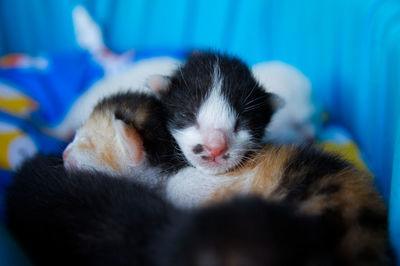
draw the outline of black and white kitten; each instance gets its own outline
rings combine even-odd
[[[87,120],[77,132],[73,141],[64,152],[65,166],[69,169],[94,169],[109,173],[127,175],[137,172],[154,174],[157,169],[168,175],[190,164],[204,173],[211,174],[223,173],[239,165],[245,160],[248,153],[255,150],[261,144],[265,129],[273,113],[281,103],[278,96],[264,91],[245,64],[239,59],[215,53],[198,53],[192,55],[170,78],[155,76],[149,79],[149,87],[158,94],[159,98],[148,93],[124,93],[111,96],[98,103]],[[149,178],[151,184],[158,182]]]
[[[208,174],[216,174],[223,173],[238,166],[245,158],[247,153],[257,148],[263,139],[265,129],[270,120],[273,113],[281,104],[280,98],[274,94],[268,93],[264,89],[254,77],[246,64],[239,59],[215,52],[198,52],[191,55],[184,64],[179,67],[171,77],[167,78],[166,82],[158,82],[159,87],[149,85],[158,92],[167,112],[167,126],[188,161],[196,168]]]

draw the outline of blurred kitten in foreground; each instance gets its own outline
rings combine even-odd
[[[8,227],[36,265],[87,265],[100,266],[104,265],[179,266],[220,266],[231,265],[246,266],[327,265],[332,259],[331,248],[338,236],[323,232],[317,217],[295,214],[292,207],[276,202],[267,202],[255,197],[241,198],[211,207],[194,210],[177,210],[151,190],[127,178],[117,179],[95,171],[80,171],[66,172],[59,158],[37,156],[25,163],[17,173],[13,185],[8,189],[6,199]]]

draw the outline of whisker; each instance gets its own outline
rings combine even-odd
[[[244,108],[244,112],[247,112],[255,109],[263,105],[265,103],[261,102],[256,104],[255,104]]]
[[[257,84],[255,84],[255,85],[251,90],[246,97],[243,102],[246,103],[247,100],[251,95],[254,91],[257,86]]]
[[[180,66],[179,69],[180,73],[185,85],[186,85],[187,88],[189,88],[188,84],[187,83],[183,74],[182,69]]]
[[[257,97],[246,103],[245,102],[245,106],[249,106],[248,105],[253,103],[254,102],[258,101],[264,98],[266,96],[261,96]]]

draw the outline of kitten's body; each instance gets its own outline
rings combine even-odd
[[[7,216],[7,223],[11,231],[37,265],[153,265],[153,243],[165,226],[169,224],[176,211],[168,204],[149,189],[125,179],[110,178],[109,176],[96,172],[78,172],[66,173],[60,159],[37,157],[25,163],[15,177],[15,183],[8,189],[6,198]]]
[[[251,68],[254,75],[267,90],[277,94],[285,101],[285,105],[274,114],[271,121],[267,127],[265,136],[267,140],[277,143],[301,143],[310,142],[315,139],[316,129],[316,125],[319,121],[316,115],[316,108],[313,104],[311,95],[312,93],[310,80],[298,69],[281,61],[270,61],[256,64]]]
[[[73,104],[69,109],[62,122],[55,127],[47,128],[43,128],[47,133],[65,141],[70,141],[74,135],[75,131],[80,127],[83,122],[87,120],[93,109],[100,100],[113,94],[131,92],[140,92],[151,93],[146,84],[148,77],[152,75],[170,75],[180,65],[180,61],[177,60],[170,57],[156,57],[142,60],[129,64],[124,65],[124,70],[112,75],[108,75],[96,82],[81,95]]]
[[[292,146],[272,146],[267,146],[239,169],[220,175],[206,175],[194,169],[186,168],[170,179],[167,188],[167,198],[176,205],[182,207],[194,207],[224,201],[236,195],[258,195],[266,199],[290,204],[297,208],[297,213],[320,216],[323,221],[330,222],[340,239],[336,252],[336,265],[391,265],[388,255],[387,216],[386,209],[380,196],[373,186],[372,177],[367,173],[363,172],[346,162],[335,156],[310,147],[299,148]]]
[[[116,179],[96,172],[85,171],[66,173],[59,159],[41,157],[37,157],[24,164],[15,177],[15,182],[8,190],[6,203],[9,228],[36,265],[101,265],[206,266],[232,265],[243,266],[272,266],[301,265],[316,265],[323,266],[331,260],[330,248],[334,235],[321,234],[320,227],[315,217],[295,215],[291,207],[275,203],[268,203],[256,198],[239,199],[210,208],[198,209],[194,211],[177,211],[150,190],[127,179]]]
[[[227,203],[214,205],[209,207],[196,210],[176,223],[173,228],[162,241],[164,247],[161,258],[166,258],[167,266],[269,266],[308,265],[322,266],[331,265],[333,256],[332,249],[337,237],[333,231],[328,231],[322,228],[317,216],[296,215],[292,207],[277,202],[267,202],[255,197],[235,199]]]

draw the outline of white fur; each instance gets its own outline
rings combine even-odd
[[[68,156],[64,159],[64,163],[65,167],[69,170],[79,169],[80,170],[95,170],[111,174],[115,174],[115,171],[106,164],[99,163],[97,159],[97,154],[92,154],[91,150],[86,150],[78,149],[77,146],[81,143],[87,143],[90,138],[99,139],[104,139],[104,141],[112,141],[107,138],[101,135],[101,133],[96,132],[92,132],[88,133],[81,129],[77,131],[72,142],[67,146],[66,151],[69,151]],[[97,136],[92,136],[95,134]]]
[[[315,137],[315,127],[311,120],[315,110],[311,100],[311,83],[299,70],[292,66],[279,61],[272,61],[255,65],[252,69],[254,75],[267,90],[276,94],[283,98],[285,104],[272,118],[272,120],[266,130],[266,139],[281,143],[299,142],[300,143]]]
[[[235,120],[236,114],[225,97],[223,96],[221,87],[223,82],[223,77],[221,77],[218,68],[217,64],[214,68],[214,73],[213,78],[212,87],[206,101],[205,99],[200,108],[199,112],[197,116],[197,121],[200,128],[201,129],[205,130],[209,128],[214,129],[223,129],[227,131],[233,131],[234,126],[236,119]]]
[[[106,48],[103,39],[101,30],[99,26],[97,25],[88,12],[83,6],[77,6],[73,9],[72,16],[73,22],[76,38],[77,43],[83,48],[88,50],[93,53],[97,52]]]
[[[228,186],[233,182],[232,178],[207,174],[192,167],[188,167],[181,170],[175,175],[168,180],[166,191],[166,196],[168,200],[176,206],[182,208],[192,208],[201,205],[205,200],[210,199],[215,190],[224,186]]]
[[[193,208],[198,207],[203,204],[212,199],[212,195],[218,190],[229,187],[231,185],[239,179],[241,184],[240,190],[229,192],[226,196],[227,198],[237,193],[238,195],[251,193],[250,192],[251,185],[256,171],[250,171],[243,175],[234,176],[218,175],[207,174],[192,167],[186,167],[173,176],[168,179],[166,189],[166,197],[171,203],[180,208]]]

